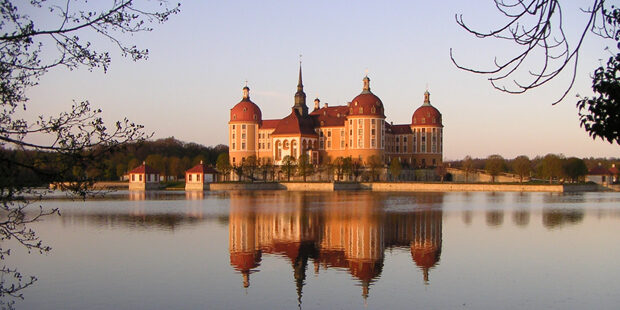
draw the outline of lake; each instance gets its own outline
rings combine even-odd
[[[28,253],[16,245],[3,263],[27,276],[36,276],[38,280],[22,291],[24,299],[15,301],[15,309],[396,309],[618,309],[620,305],[620,193],[433,193],[323,192],[254,191],[250,192],[188,192],[110,193],[103,199],[81,200],[51,199],[42,201],[44,208],[59,208],[62,216],[51,216],[31,226],[52,250],[48,254]]]

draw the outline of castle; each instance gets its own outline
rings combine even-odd
[[[249,87],[243,87],[243,99],[230,110],[229,133],[229,147],[230,165],[239,166],[250,156],[254,156],[260,162],[281,165],[286,156],[297,158],[307,153],[312,164],[323,164],[340,157],[344,158],[349,157],[365,165],[375,160],[388,165],[395,158],[406,166],[414,168],[423,168],[436,166],[442,163],[443,137],[442,115],[430,102],[430,93],[426,90],[423,104],[415,110],[412,116],[411,123],[394,125],[386,122],[383,101],[371,91],[369,76],[364,76],[362,92],[345,105],[335,106],[321,105],[318,98],[314,100],[314,109],[310,112],[307,106],[302,80],[302,70],[300,65],[297,89],[294,99],[294,104],[289,115],[281,119],[263,119],[261,109],[250,100]]]

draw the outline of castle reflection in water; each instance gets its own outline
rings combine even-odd
[[[289,194],[264,196],[259,193],[230,193],[229,240],[230,260],[232,267],[242,275],[244,287],[250,287],[250,275],[258,270],[263,255],[268,254],[286,257],[290,262],[300,299],[308,267],[311,262],[315,273],[319,273],[320,269],[337,268],[346,270],[361,283],[364,298],[368,297],[370,285],[379,278],[383,267],[385,250],[397,247],[410,249],[413,262],[420,270],[426,284],[429,280],[429,272],[440,260],[442,241],[442,211],[432,207],[442,203],[443,195],[420,195],[412,197],[416,207],[415,212],[391,210],[385,206],[386,198],[376,194],[370,195],[331,194],[327,195],[301,195]]]

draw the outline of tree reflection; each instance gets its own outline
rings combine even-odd
[[[517,226],[524,227],[528,225],[529,224],[530,216],[530,211],[527,209],[518,209],[513,212],[513,221]]]
[[[542,219],[543,217],[543,225],[547,228],[552,229],[561,227],[567,224],[575,224],[579,223],[583,220],[584,216],[584,210],[580,209],[559,209],[544,209]]]
[[[502,225],[504,220],[504,211],[502,210],[487,210],[485,216],[486,214],[486,222],[488,226],[493,226],[493,227]]]
[[[439,263],[441,252],[443,210],[435,208],[442,203],[442,195],[432,194],[415,194],[407,197],[411,211],[391,210],[385,208],[386,197],[376,193],[372,195],[341,193],[327,195],[295,193],[280,195],[267,194],[257,199],[256,193],[248,194],[239,192],[230,195],[229,235],[231,266],[243,276],[243,287],[250,287],[249,275],[256,272],[263,254],[279,255],[286,258],[291,264],[300,306],[309,262],[313,261],[315,274],[319,274],[321,269],[333,268],[346,270],[361,285],[363,299],[368,298],[371,285],[380,278],[383,268],[386,248],[409,248],[414,264],[422,271],[424,282],[429,284],[429,271]]]

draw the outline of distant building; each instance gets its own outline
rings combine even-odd
[[[586,182],[593,182],[604,186],[608,186],[612,184],[618,183],[619,170],[616,167],[614,163],[610,169],[603,167],[599,162],[599,165],[589,170],[588,174],[586,176]]]
[[[191,168],[185,172],[185,190],[205,190],[205,184],[216,182],[217,178],[217,171],[213,168],[209,166],[203,164],[202,160],[199,164]]]
[[[159,188],[160,173],[153,168],[147,165],[146,165],[144,161],[142,165],[135,168],[128,173],[129,177],[129,190],[150,190]]]
[[[333,160],[338,157],[348,157],[367,165],[372,157],[378,159],[381,163],[388,164],[395,158],[405,165],[412,167],[430,167],[442,164],[443,138],[442,114],[430,103],[430,93],[426,90],[422,105],[412,114],[411,123],[394,125],[385,121],[384,104],[370,89],[370,80],[367,76],[363,78],[363,91],[345,105],[330,106],[326,103],[321,108],[319,99],[314,99],[314,110],[309,112],[306,102],[306,95],[303,90],[302,73],[300,66],[297,91],[294,97],[294,104],[289,115],[281,119],[263,119],[260,107],[250,100],[249,87],[243,87],[243,99],[230,110],[229,133],[229,143],[230,165],[239,166],[250,156],[255,156],[258,161],[280,165],[286,156],[297,158],[302,154],[309,154],[312,163],[324,163],[329,159]]]

